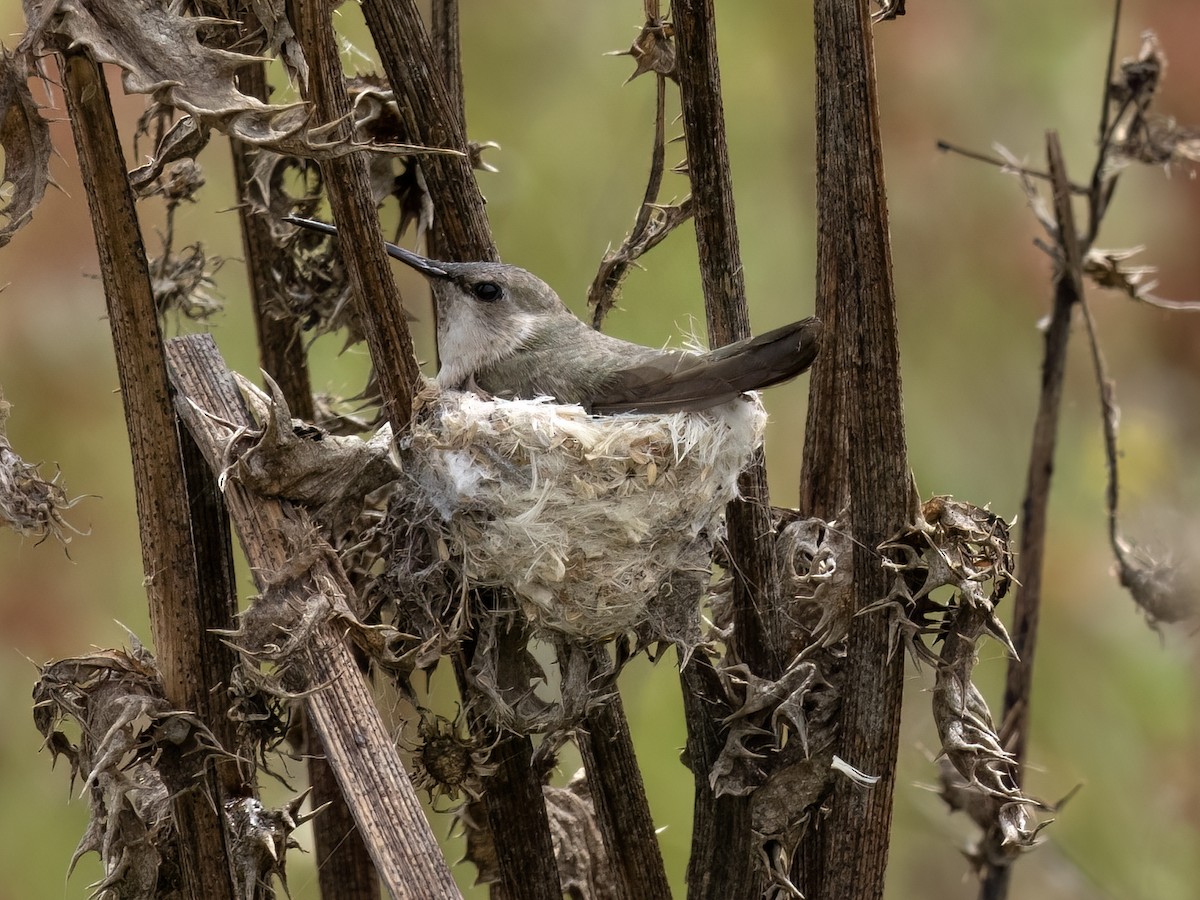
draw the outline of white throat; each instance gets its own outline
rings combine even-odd
[[[437,336],[441,365],[436,378],[438,385],[452,390],[464,386],[471,377],[518,351],[534,333],[537,319],[534,315],[522,312],[506,316],[488,315],[470,300],[455,303],[439,317]]]

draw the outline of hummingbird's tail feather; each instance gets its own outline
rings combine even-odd
[[[702,410],[728,401],[748,391],[763,389],[798,376],[810,367],[818,352],[823,326],[819,319],[813,317],[701,354],[680,353],[674,356],[674,366],[663,366],[662,360],[619,370],[591,404],[592,413],[601,414],[628,412],[655,413]]]

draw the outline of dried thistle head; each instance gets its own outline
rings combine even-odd
[[[492,748],[483,746],[466,732],[461,710],[453,721],[422,709],[418,726],[418,740],[409,748],[413,754],[413,778],[415,786],[426,791],[432,804],[436,804],[441,797],[456,802],[463,793],[471,800],[480,800],[483,779],[494,773],[497,766],[488,761]]]

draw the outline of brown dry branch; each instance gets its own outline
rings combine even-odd
[[[676,59],[693,201],[693,208],[710,345],[717,347],[748,336],[750,331],[725,132],[712,0],[687,0],[672,5],[677,46]],[[690,897],[715,898],[753,892],[763,879],[756,866],[750,798],[718,794],[711,787],[710,774],[724,744],[723,727],[718,724],[730,711],[711,663],[703,654],[681,655],[681,680],[688,731],[688,752],[695,785],[694,824],[687,876]],[[760,452],[738,481],[741,498],[730,503],[726,512],[726,538],[733,571],[732,632],[727,648],[730,658],[769,678],[783,672],[783,606],[773,541],[762,539],[772,531],[764,460]]]
[[[72,124],[97,245],[132,454],[135,490],[152,631],[166,696],[178,709],[195,710],[212,729],[225,718],[218,687],[223,681],[220,645],[206,629],[226,622],[208,620],[198,601],[211,586],[199,568],[189,508],[189,487],[184,476],[180,442],[170,401],[161,338],[146,260],[108,92],[96,61],[80,48],[59,52],[64,92]],[[234,888],[228,877],[226,839],[211,803],[197,791],[174,796],[171,808],[177,828],[191,837],[182,844],[182,885],[186,896],[232,897]],[[215,798],[223,803],[227,785],[209,784]],[[227,583],[216,585],[217,597],[228,599]]]
[[[1084,300],[1084,281],[1154,306],[1192,311],[1200,305],[1163,300],[1153,295],[1152,268],[1126,262],[1139,250],[1103,251],[1093,246],[1124,169],[1131,162],[1165,165],[1196,162],[1196,133],[1150,112],[1165,69],[1165,59],[1154,35],[1147,32],[1138,56],[1116,65],[1122,2],[1116,0],[1098,124],[1098,150],[1086,188],[1069,180],[1056,132],[1047,132],[1048,172],[1041,173],[1019,166],[1003,148],[1001,166],[1017,177],[1050,241],[1037,243],[1055,260],[1054,302],[1046,333],[1040,394],[1021,518],[1019,587],[1014,605],[1013,640],[1017,655],[1010,660],[1005,690],[1002,744],[1012,755],[1018,787],[1028,739],[1029,705],[1041,595],[1048,501],[1071,315],[1077,303],[1083,311],[1098,388],[1107,468],[1106,504],[1110,536],[1118,577],[1153,624],[1191,619],[1198,607],[1175,567],[1158,561],[1121,535],[1117,518],[1118,490],[1117,417],[1114,386],[1107,373],[1093,320]],[[984,859],[980,897],[984,900],[1000,900],[1008,895],[1012,858]],[[1086,227],[1077,227],[1071,198],[1081,194],[1086,203]],[[1053,211],[1045,209],[1033,179],[1050,181]],[[996,164],[997,159],[968,151],[969,157]],[[963,152],[942,141],[940,148]]]
[[[230,637],[252,669],[259,660],[271,662],[276,668],[279,688],[303,700],[312,726],[316,731],[384,885],[397,897],[435,898],[459,896],[408,778],[343,634],[356,619],[346,603],[353,593],[332,548],[319,538],[308,514],[288,501],[265,499],[249,491],[235,478],[226,478],[223,491],[261,594]],[[167,350],[180,414],[214,472],[224,470],[231,439],[254,426],[212,340],[206,336],[174,339]]]

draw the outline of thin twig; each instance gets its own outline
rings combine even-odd
[[[991,155],[959,146],[944,140],[938,140],[936,146],[941,151],[954,153],[970,159],[985,163],[1025,177],[1049,181],[1051,177],[1050,173],[1014,164],[1013,160],[997,155]],[[1089,188],[1081,185],[1070,184],[1071,193],[1082,195],[1088,194]]]
[[[1021,785],[1028,738],[1029,707],[1039,619],[1049,501],[1072,310],[1082,297],[1082,254],[1075,226],[1066,171],[1057,132],[1047,132],[1047,151],[1054,188],[1054,205],[1062,257],[1056,281],[1054,305],[1045,339],[1040,396],[1034,428],[1024,499],[1022,505],[1018,581],[1010,636],[1017,655],[1008,661],[1000,741],[1016,762],[1014,778]],[[980,900],[1001,900],[1007,895],[1012,865],[996,865],[986,864],[980,886]]]
[[[605,317],[615,304],[615,295],[629,268],[640,255],[636,250],[645,240],[661,187],[665,165],[665,123],[666,77],[656,73],[656,115],[649,176],[633,227],[617,250],[606,253],[596,275],[587,292],[587,303],[594,308],[592,326],[600,331]]]

